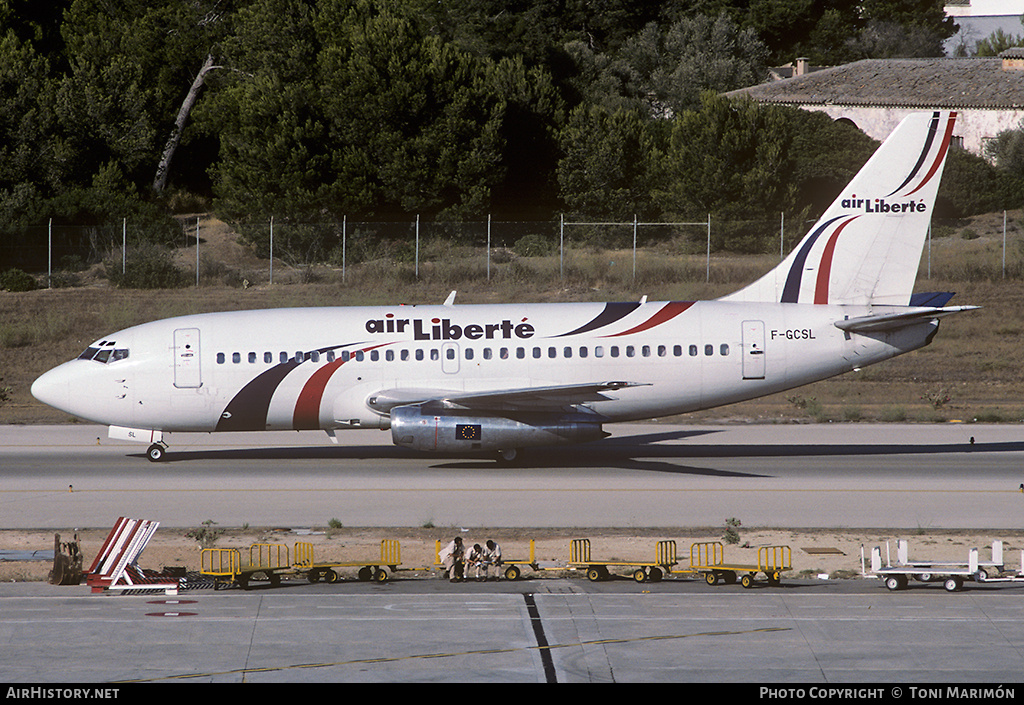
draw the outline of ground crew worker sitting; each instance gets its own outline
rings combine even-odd
[[[486,569],[483,564],[483,550],[480,544],[474,544],[466,554],[466,578],[470,577],[470,572],[474,573],[473,577],[480,581],[482,570],[484,573],[484,577],[486,577]]]
[[[438,555],[441,562],[445,569],[445,573],[451,582],[457,582],[463,580],[465,554],[462,539],[461,537],[455,537],[451,542],[440,551]]]
[[[502,568],[501,548],[495,541],[487,539],[483,553],[483,558],[485,565],[485,578],[492,580],[498,580],[501,574]]]

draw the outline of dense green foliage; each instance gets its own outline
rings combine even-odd
[[[269,218],[292,226],[287,244],[296,260],[334,257],[333,225],[301,226],[349,220],[469,220],[492,214],[503,219],[550,220],[561,211],[581,218],[750,218],[767,212],[813,210],[862,163],[873,146],[861,133],[801,111],[730,102],[717,95],[765,80],[768,67],[803,55],[823,64],[865,57],[937,55],[953,29],[938,0],[521,0],[147,0],[0,0],[0,228],[13,247],[34,243],[27,227],[48,221],[109,229],[125,217],[131,221],[130,241],[171,244],[178,228],[169,215],[176,204],[210,203],[217,214],[238,224],[258,250],[265,251]],[[975,183],[992,183],[996,196],[953,199],[961,210],[1006,199],[996,171]],[[740,226],[716,245],[757,251],[761,236]]]

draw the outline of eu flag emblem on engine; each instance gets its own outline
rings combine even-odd
[[[481,439],[481,425],[477,424],[456,424],[456,435],[457,439],[471,441],[477,441]]]

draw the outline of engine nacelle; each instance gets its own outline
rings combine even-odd
[[[488,450],[510,450],[522,448],[578,443],[601,439],[611,434],[602,430],[600,421],[591,419],[582,414],[569,415],[565,414],[528,413],[501,416],[479,416],[470,412],[460,413],[455,411],[430,409],[420,405],[405,405],[391,409],[391,429],[393,441],[396,445],[422,451],[465,452]]]

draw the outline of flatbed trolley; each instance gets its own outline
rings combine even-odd
[[[201,565],[200,574],[215,578],[214,590],[236,584],[243,589],[248,589],[249,581],[264,575],[273,587],[279,585],[282,574],[293,572],[288,546],[284,544],[270,544],[258,543],[249,547],[248,562],[243,561],[241,550],[234,548],[209,548],[201,550]]]
[[[962,588],[965,581],[990,582],[1000,581],[1001,577],[990,577],[984,566],[995,569],[1001,576],[1005,567],[1003,563],[1003,546],[1001,541],[994,541],[992,548],[992,560],[985,562],[979,560],[979,552],[977,548],[969,549],[967,562],[910,561],[908,557],[908,543],[904,540],[898,540],[897,545],[897,564],[891,564],[887,555],[886,562],[883,566],[880,547],[876,546],[871,549],[871,566],[870,571],[865,567],[864,550],[862,546],[862,575],[881,578],[888,590],[895,591],[907,588],[912,579],[921,582],[942,582],[944,589],[950,592],[957,592]]]
[[[660,581],[666,572],[671,572],[673,566],[677,564],[676,543],[670,540],[656,542],[654,561],[602,561],[592,559],[589,539],[572,539],[570,546],[569,568],[585,570],[587,578],[591,581],[607,580],[612,576],[609,567],[632,568],[631,577],[639,583]]]
[[[339,578],[336,568],[358,568],[357,576],[360,581],[386,582],[392,574],[398,571],[401,564],[401,548],[398,540],[386,539],[381,541],[379,560],[373,559],[357,561],[337,561],[317,562],[314,557],[314,548],[311,542],[296,542],[294,547],[295,551],[295,561],[293,566],[295,571],[306,576],[309,582],[314,583],[322,580],[328,583],[335,583]]]
[[[539,571],[549,569],[541,566],[536,559],[535,550],[535,540],[531,539],[529,543],[529,555],[527,559],[511,559],[503,557],[500,564],[503,568],[502,574],[506,580],[518,580],[522,575],[524,566],[529,568],[534,571]],[[434,564],[435,568],[441,565],[440,555],[441,545],[441,540],[435,541],[435,559]]]
[[[782,572],[792,569],[791,549],[787,545],[763,546],[758,548],[756,565],[726,563],[724,559],[724,548],[721,542],[699,542],[691,545],[689,570],[676,571],[702,573],[708,585],[716,585],[720,583],[733,584],[738,580],[745,589],[754,585],[758,573],[763,573],[766,577],[769,585],[780,585]]]

